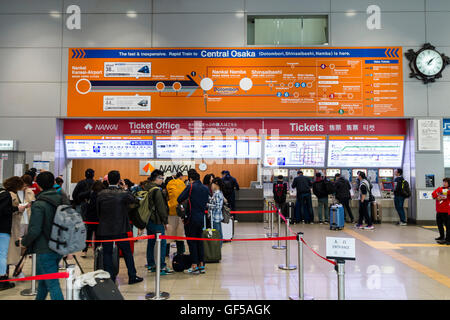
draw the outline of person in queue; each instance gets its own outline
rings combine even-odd
[[[97,198],[97,215],[99,220],[99,224],[97,230],[97,236],[98,240],[104,240],[123,239],[128,238],[127,232],[131,231],[131,227],[129,223],[128,210],[128,206],[135,201],[133,195],[129,192],[122,190],[119,185],[120,179],[120,172],[113,170],[108,173],[108,180],[109,184],[108,188],[99,192]],[[129,284],[134,284],[143,281],[143,278],[137,276],[134,260],[129,241],[119,241],[115,243],[122,252],[128,270]],[[104,270],[110,273],[111,279],[115,282],[115,276],[113,270],[113,264],[112,260],[113,246],[111,241],[102,243],[104,253],[103,258]]]
[[[24,205],[28,208],[31,207],[31,203],[22,205],[22,202],[17,192],[25,190],[25,185],[22,179],[16,175],[5,180],[3,185],[6,190],[9,191],[12,199],[12,206],[17,209],[13,213],[12,217],[11,234],[9,245],[7,260],[8,266],[15,265],[18,263],[21,257],[21,251],[20,247],[16,246],[15,243],[22,235],[21,230],[21,222],[23,215],[24,210],[19,210],[19,207]]]
[[[399,168],[394,171],[395,176],[394,183],[395,184],[394,191],[394,202],[395,208],[399,216],[400,220],[397,224],[397,225],[402,226],[406,226],[407,224],[406,220],[406,216],[404,208],[404,203],[406,198],[402,195],[403,181],[406,181],[403,177],[403,169]]]
[[[200,176],[195,170],[189,172],[188,176],[190,184],[187,186],[177,199],[178,203],[181,203],[189,198],[191,204],[190,209],[184,222],[185,224],[185,231],[186,237],[192,237],[201,238],[204,225],[205,212],[207,208],[207,204],[209,199],[209,190],[200,181]],[[196,274],[205,273],[204,256],[204,251],[203,242],[201,241],[187,240],[191,257],[192,265],[186,272],[190,274]]]
[[[223,172],[222,170],[223,189],[223,193],[230,207],[231,211],[235,211],[236,209],[236,202],[235,197],[236,199],[236,195],[235,191],[239,191],[240,190],[239,185],[237,181],[234,177],[232,177],[229,171],[225,170]],[[238,221],[235,214],[232,214],[233,219],[234,217],[234,222],[238,222]]]
[[[56,177],[55,179],[55,183],[53,187],[56,189],[59,194],[61,194],[63,200],[63,204],[65,204],[70,205],[70,201],[67,195],[67,194],[62,187],[62,186],[64,182],[62,178],[60,177]]]
[[[8,270],[8,264],[7,262],[11,239],[11,234],[13,222],[13,216],[15,212],[23,212],[30,205],[26,206],[22,205],[18,206],[14,206],[12,197],[11,192],[11,186],[8,186],[8,179],[2,184],[8,189],[0,188],[0,280],[3,280],[5,282],[0,282],[0,291],[10,289],[15,287],[15,284],[10,282],[6,281],[9,277]],[[18,239],[13,239],[14,242]]]
[[[313,184],[313,192],[316,197],[317,197],[318,201],[318,210],[319,224],[323,224],[324,222],[328,222],[329,218],[328,205],[328,197],[327,182],[326,178],[322,177],[322,173],[318,172],[316,174],[316,179],[314,183]],[[322,211],[323,209],[323,213],[322,215]]]
[[[276,205],[279,210],[283,210],[286,204],[287,194],[288,190],[288,186],[286,182],[284,182],[284,178],[282,174],[277,177],[277,181],[273,184],[273,194],[274,200]]]
[[[347,214],[350,219],[350,223],[354,223],[354,218],[350,205],[351,194],[350,189],[351,191],[351,186],[350,182],[339,174],[335,174],[335,195],[336,199],[344,208]]]
[[[31,188],[32,183],[33,185],[33,180],[31,176],[26,174],[24,174],[21,178],[23,181],[25,186],[24,193],[24,202],[27,203],[33,203],[36,199],[35,195],[32,189]],[[31,207],[25,211],[26,217],[25,221],[26,221],[23,226],[22,234],[26,234],[29,222],[31,215]]]
[[[31,168],[25,172],[25,175],[29,175],[32,179],[32,184],[30,185],[30,189],[32,190],[35,195],[37,195],[40,191],[37,185],[36,181],[37,169],[35,168]]]
[[[365,173],[360,171],[358,174],[358,178],[360,182],[359,192],[360,192],[359,212],[359,216],[358,223],[355,227],[359,229],[372,230],[374,229],[371,218],[368,212],[369,202],[371,189],[370,187],[370,183],[367,179]],[[367,226],[363,227],[363,218],[367,222]]]
[[[28,253],[36,253],[36,275],[50,274],[58,272],[58,266],[62,256],[49,248],[48,243],[51,233],[53,221],[56,211],[56,205],[63,204],[61,195],[53,188],[55,181],[54,175],[50,172],[42,172],[37,176],[36,181],[40,190],[41,190],[32,206],[32,213],[28,228],[28,232],[21,240],[22,246],[26,247]],[[38,285],[36,300],[45,300],[49,293],[52,300],[64,300],[58,278],[52,280],[39,280]]]
[[[439,237],[435,239],[439,244],[443,244],[450,245],[450,230],[449,232],[450,222],[449,216],[450,210],[450,191],[449,193],[450,178],[443,178],[443,185],[434,190],[432,194],[433,199],[435,199],[436,203],[436,221],[439,232]]]
[[[86,201],[89,199],[90,193],[92,186],[94,183],[94,177],[95,171],[90,168],[85,171],[85,179],[82,180],[78,182],[72,193],[72,197],[74,208],[79,212],[81,212],[81,206],[82,202]]]
[[[203,185],[204,185],[209,189],[210,193],[211,196],[212,194],[212,187],[211,189],[212,180],[214,179],[212,174],[206,174],[203,179]]]
[[[94,182],[87,204],[86,213],[86,222],[89,222],[86,225],[86,240],[93,240],[94,235],[97,236],[98,223],[99,221],[97,214],[97,199],[98,195],[101,191],[105,189],[104,185],[103,185],[102,181],[98,180]],[[87,241],[85,249],[83,249],[81,256],[82,258],[86,258],[89,245],[93,243]],[[99,242],[94,242],[94,250],[101,245]]]
[[[167,235],[182,237],[184,237],[184,225],[182,219],[177,215],[176,208],[178,204],[177,199],[181,193],[182,193],[186,186],[182,179],[183,175],[180,171],[175,175],[175,179],[170,180],[167,185],[169,211]],[[183,240],[176,240],[177,254],[184,254],[185,250],[185,245]]]
[[[297,198],[296,215],[295,223],[299,223],[302,219],[306,224],[314,224],[314,216],[312,206],[312,200],[311,191],[312,183],[310,179],[304,176],[302,171],[297,171],[298,176],[293,180],[291,187],[297,191],[296,198]]]
[[[224,196],[222,191],[223,187],[223,183],[222,179],[218,178],[214,178],[211,183],[212,194],[209,198],[208,207],[208,214],[210,215],[210,219],[212,219],[212,223],[213,229],[218,230],[220,235],[220,239],[223,239],[222,226],[222,222],[223,218],[222,211],[224,203]],[[222,247],[222,240],[221,242],[220,242]]]
[[[148,193],[150,216],[147,226],[147,235],[156,235],[157,232],[164,236],[167,228],[168,220],[168,212],[165,199],[162,192],[161,186],[164,181],[164,173],[160,170],[157,169],[152,171],[149,182],[145,188]],[[147,258],[147,267],[149,272],[156,272],[156,265],[154,253],[155,243],[156,245],[156,239],[148,239],[147,250],[146,254]],[[165,239],[161,239],[160,275],[168,275],[174,272],[165,264],[166,248],[167,243]]]

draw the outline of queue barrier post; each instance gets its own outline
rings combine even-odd
[[[336,262],[335,269],[337,273],[338,281],[338,300],[345,300],[345,260],[341,259],[337,259]]]
[[[286,246],[281,245],[281,242],[278,238],[277,243],[277,244],[272,246],[273,249],[282,250],[286,249]],[[278,214],[278,234],[276,235],[280,235],[281,233],[281,229],[280,231],[281,225],[280,227],[281,221],[280,214],[280,210],[279,208],[277,212]]]
[[[67,266],[66,270],[69,274],[69,276],[66,280],[66,300],[74,300],[74,296],[73,291],[74,293],[74,288],[73,284],[75,279],[75,265],[72,264]]]
[[[286,262],[285,264],[281,264],[279,265],[279,269],[286,270],[295,270],[297,267],[295,265],[291,265],[290,262],[290,256],[289,243],[287,239],[285,240],[286,250]],[[288,237],[289,221],[288,217],[287,219],[286,217],[286,224],[285,222],[286,227],[285,236]]]
[[[31,288],[22,290],[20,293],[22,296],[34,296],[37,294],[36,289],[36,280],[32,280],[31,283]],[[32,276],[36,276],[36,254],[32,254]]]
[[[298,264],[299,268],[298,269],[299,291],[299,295],[297,296],[290,296],[289,299],[292,300],[314,300],[313,296],[309,296],[304,293],[304,274],[303,253],[303,232],[299,232],[297,235],[298,249]]]
[[[276,213],[272,212],[268,214],[270,214],[269,227],[270,225],[270,233],[269,233],[265,235],[269,238],[276,237],[280,234],[274,233],[274,214]],[[275,207],[273,203],[271,203],[270,207],[270,211],[275,211]]]
[[[155,292],[151,292],[147,294],[146,294],[145,298],[148,300],[165,300],[169,299],[170,295],[168,292],[160,292],[160,284],[161,262],[161,238],[160,240],[161,233],[156,233],[156,249],[155,247],[156,255],[155,260],[156,266],[155,287]]]
[[[269,215],[266,211],[263,216],[264,222],[264,229],[268,230],[269,228],[270,230],[269,221]],[[267,204],[267,210],[270,210],[271,206],[271,202],[269,201],[265,203]]]

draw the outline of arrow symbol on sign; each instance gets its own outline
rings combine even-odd
[[[93,126],[92,125],[88,123],[84,128],[86,130],[92,130],[93,128]]]

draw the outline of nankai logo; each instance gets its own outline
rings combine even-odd
[[[214,87],[214,92],[221,94],[228,95],[234,94],[238,92],[239,90],[238,88],[234,87]]]
[[[90,131],[92,130],[97,131],[116,131],[119,129],[119,125],[117,124],[95,124],[95,127],[89,123],[84,126],[84,128],[85,130]]]

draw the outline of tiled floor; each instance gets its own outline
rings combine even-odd
[[[438,235],[434,230],[415,226],[399,227],[386,223],[377,226],[375,231],[355,230],[349,223],[343,231],[330,231],[326,225],[293,225],[292,230],[304,232],[304,238],[308,244],[320,253],[325,255],[325,236],[356,237],[356,249],[357,261],[346,262],[346,299],[450,299],[450,246],[418,247],[398,247],[398,249],[388,249],[398,244],[424,244],[435,243],[433,239]],[[161,277],[161,290],[170,293],[170,299],[209,300],[213,299],[230,300],[261,299],[287,300],[290,295],[298,295],[298,270],[285,271],[278,269],[278,264],[285,263],[285,251],[272,249],[273,241],[256,241],[224,243],[222,254],[222,262],[218,264],[208,264],[206,275],[190,275],[178,273]],[[305,292],[316,299],[337,299],[337,278],[333,266],[319,258],[304,246]],[[135,260],[139,275],[144,277],[144,282],[134,285],[128,285],[126,267],[122,259],[118,281],[120,290],[126,299],[144,300],[147,293],[155,290],[155,275],[147,273],[145,266],[146,241],[141,241],[135,244]],[[236,223],[235,228],[235,238],[256,238],[263,237],[267,231],[262,223]],[[29,300],[35,298],[21,296],[20,291],[31,286],[29,282],[18,282],[16,288],[0,292],[0,299]],[[93,265],[92,250],[86,259],[79,258],[85,271],[92,271]],[[290,241],[291,264],[297,264],[297,241]],[[24,273],[29,276],[31,263],[27,262]],[[432,278],[430,272],[439,278],[439,282]],[[414,267],[404,261],[414,261]],[[62,287],[65,291],[65,283],[61,281]]]

